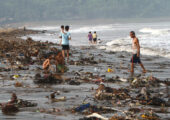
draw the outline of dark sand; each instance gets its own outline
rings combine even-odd
[[[130,95],[135,95],[135,91],[142,89],[140,88],[131,88],[130,83],[121,81],[123,77],[125,81],[131,77],[129,72],[128,74],[128,69],[131,53],[123,52],[107,52],[104,50],[100,50],[95,47],[97,46],[89,46],[83,47],[79,47],[71,47],[71,53],[70,62],[68,66],[70,70],[63,75],[64,78],[69,78],[76,81],[80,81],[82,85],[68,85],[66,81],[58,85],[38,85],[33,83],[33,80],[36,73],[42,73],[41,66],[38,61],[33,64],[24,65],[30,69],[28,70],[14,70],[6,72],[2,70],[0,74],[0,102],[6,102],[10,99],[12,91],[16,93],[18,97],[26,100],[30,100],[36,103],[38,103],[38,107],[28,108],[23,108],[15,115],[11,116],[5,115],[0,112],[0,120],[10,119],[25,120],[77,120],[86,116],[85,114],[77,113],[72,113],[70,109],[79,106],[87,96],[93,98],[94,98],[95,91],[98,87],[98,84],[91,82],[97,79],[96,76],[103,78],[105,81],[105,85],[114,88],[121,88],[121,87],[130,89]],[[142,56],[142,60],[145,66],[149,73],[141,74],[141,70],[138,65],[135,69],[135,77],[139,76],[143,77],[147,77],[151,75],[163,81],[168,79],[170,81],[170,61],[169,59],[157,56]],[[8,32],[0,32],[0,38],[1,40],[22,42],[20,41],[24,41],[18,38],[27,34],[36,34],[36,31],[31,31],[16,30]],[[122,100],[122,105],[118,105],[117,103],[113,104],[112,101],[105,100],[96,102],[89,98],[86,102],[90,102],[92,105],[96,105],[112,107],[119,110],[125,111],[129,109],[130,102],[125,104]],[[168,99],[167,95],[169,91],[167,91],[167,87],[164,83],[159,87],[154,87],[149,89],[155,90],[154,94],[162,94],[161,98]],[[66,101],[53,103],[45,96],[49,96],[53,92],[57,91],[61,93],[55,98],[66,96]],[[164,113],[156,112],[161,118],[159,119],[165,120],[170,118],[170,108],[166,107],[167,111]],[[147,105],[146,106],[133,104],[133,107],[142,108],[142,107],[146,109],[150,108],[154,110],[162,109],[158,107]],[[113,112],[115,113],[101,114],[105,117],[110,118],[116,114],[125,116],[122,112]],[[6,68],[8,63],[3,63],[7,58],[2,56],[2,52],[0,60],[1,61],[0,68]],[[24,87],[15,87],[14,84],[18,81],[22,83]],[[21,76],[14,80],[9,79],[11,75],[19,75]],[[49,46],[60,48],[57,44],[45,43]],[[108,73],[106,69],[111,68],[115,71],[112,73]],[[59,109],[59,112],[47,112],[52,110],[53,108]],[[48,110],[45,113],[41,112],[37,109],[44,109]],[[108,82],[106,81],[111,78],[113,78],[113,82]],[[79,59],[88,58],[81,63]],[[119,76],[118,81],[115,80],[116,76]],[[48,47],[43,48],[47,50],[50,48]],[[77,71],[81,76],[76,75]],[[92,60],[86,60],[90,58]],[[92,76],[89,75],[91,72]],[[97,64],[93,63],[97,62]]]

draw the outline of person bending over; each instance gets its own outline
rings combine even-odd
[[[56,72],[59,73],[57,72],[61,73],[64,73],[65,71],[65,62],[61,51],[59,52],[58,53],[55,58],[56,64]]]

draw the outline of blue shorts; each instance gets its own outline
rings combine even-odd
[[[131,63],[139,63],[140,65],[141,62],[140,57],[137,56],[137,54],[133,54],[132,58],[131,59]]]

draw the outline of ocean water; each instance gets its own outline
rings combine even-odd
[[[146,55],[160,56],[168,58],[170,58],[170,22],[158,22],[148,23],[144,22],[146,23],[111,23],[107,24],[105,23],[90,25],[86,23],[79,24],[73,23],[75,24],[70,24],[70,30],[72,37],[72,41],[71,39],[70,44],[73,46],[85,46],[89,45],[87,35],[89,31],[93,31],[92,32],[96,31],[98,35],[98,39],[100,39],[101,43],[97,45],[99,49],[104,49],[108,51],[124,51],[131,52],[131,44],[132,40],[129,36],[129,32],[133,30],[137,33],[136,34],[139,39],[141,47],[141,54]],[[36,30],[44,30],[47,32],[40,34],[25,36],[22,38],[26,39],[27,37],[31,37],[35,40],[42,41],[48,41],[52,42],[59,43],[60,39],[58,38],[60,31],[60,25],[51,25],[45,24],[47,25],[35,26],[31,26],[27,27],[27,29]]]

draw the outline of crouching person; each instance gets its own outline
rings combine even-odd
[[[59,73],[63,73],[67,71],[67,67],[65,66],[65,62],[64,58],[62,54],[62,51],[59,51],[55,58],[56,64],[56,72]]]

